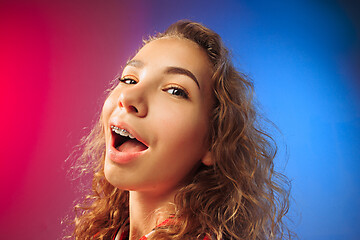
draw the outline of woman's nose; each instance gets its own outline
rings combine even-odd
[[[146,101],[145,90],[143,86],[137,86],[137,84],[133,85],[129,85],[121,89],[121,91],[118,100],[118,104],[120,108],[124,108],[128,113],[133,114],[139,117],[144,117],[146,116],[148,111],[148,107]]]

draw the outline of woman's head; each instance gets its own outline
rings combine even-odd
[[[147,192],[158,195],[172,195],[196,169],[203,162],[208,165],[209,145],[208,138],[210,115],[213,105],[212,80],[213,67],[204,50],[194,42],[187,39],[171,36],[167,36],[152,41],[143,46],[132,59],[128,62],[119,78],[119,83],[105,102],[102,116],[105,134],[106,147],[105,162],[105,176],[110,183],[121,189]],[[120,136],[131,134],[130,137]],[[136,139],[130,139],[131,135]]]
[[[182,239],[207,233],[214,233],[219,239],[224,236],[231,239],[270,239],[283,234],[282,219],[288,208],[287,179],[273,170],[273,163],[276,147],[270,137],[263,131],[258,123],[258,115],[252,101],[252,84],[240,73],[236,71],[218,34],[198,23],[187,21],[179,21],[170,26],[165,32],[150,38],[125,67],[118,84],[105,102],[98,136],[105,134],[106,150],[103,143],[97,144],[99,137],[89,143],[88,152],[97,152],[98,165],[94,179],[94,204],[88,208],[89,214],[84,216],[82,220],[94,219],[94,230],[103,220],[107,225],[101,231],[104,236],[126,221],[128,214],[128,192],[118,189],[162,192],[176,189],[175,204],[175,218],[181,219],[182,224],[158,231],[153,235],[154,239],[161,236],[173,239]],[[135,136],[138,141],[121,138],[118,134]],[[102,213],[102,218],[92,215],[91,211]],[[106,222],[108,215],[115,216]],[[80,226],[78,232],[82,231]]]

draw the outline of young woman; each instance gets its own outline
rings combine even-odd
[[[273,162],[276,150],[273,140],[259,127],[258,116],[253,104],[251,83],[240,73],[236,71],[220,38],[216,33],[198,23],[187,21],[180,21],[170,26],[164,33],[149,39],[124,68],[116,86],[112,90],[104,104],[100,120],[86,140],[82,158],[94,172],[92,192],[82,204],[78,205],[73,238],[78,239],[213,239],[282,239],[291,237],[282,220],[288,209],[288,182],[284,176],[274,171]]]

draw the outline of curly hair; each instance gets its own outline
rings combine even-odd
[[[290,181],[283,175],[275,171],[273,162],[277,149],[275,141],[261,128],[260,116],[253,101],[253,86],[246,76],[235,69],[231,61],[228,51],[223,45],[221,38],[218,34],[198,23],[186,20],[181,20],[171,25],[166,31],[148,39],[144,44],[160,38],[171,37],[191,40],[203,48],[212,64],[214,74],[212,76],[215,101],[212,111],[209,133],[210,150],[214,163],[210,166],[201,165],[190,183],[180,189],[177,193],[174,200],[175,211],[173,217],[182,223],[155,230],[150,239],[197,239],[205,234],[210,234],[216,239],[290,239],[293,235],[282,219],[288,211],[289,203]],[[76,239],[111,239],[118,229],[124,228],[129,217],[129,193],[113,186],[105,179],[104,172],[105,142],[101,118],[90,134],[83,142],[84,146],[83,155],[79,158],[86,164],[80,166],[86,170],[93,171],[92,192],[86,197],[82,203],[75,206],[75,228],[72,237]]]

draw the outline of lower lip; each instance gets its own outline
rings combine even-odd
[[[107,154],[110,160],[116,163],[122,164],[126,164],[132,162],[138,157],[143,154],[146,150],[145,151],[135,152],[121,152],[116,149],[112,146],[109,146],[107,150]]]

